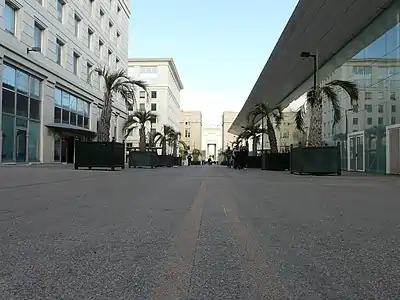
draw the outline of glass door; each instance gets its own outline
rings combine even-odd
[[[356,159],[357,163],[357,169],[355,170],[363,172],[364,170],[364,140],[363,135],[359,135],[357,136],[356,137],[356,141],[357,155]]]
[[[356,148],[355,137],[351,136],[350,138],[349,136],[349,170],[353,171],[356,170],[356,159],[357,155]]]
[[[27,132],[26,128],[21,128],[17,127],[16,130],[16,162],[26,162],[27,154]]]

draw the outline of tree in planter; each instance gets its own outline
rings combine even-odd
[[[191,155],[192,153],[193,161],[198,161],[199,159],[200,156],[201,158],[201,152],[200,150],[195,148],[194,150],[193,148]]]
[[[123,127],[127,129],[132,128],[131,131],[136,127],[139,127],[139,148],[142,152],[146,151],[146,133],[145,131],[146,127],[145,127],[147,122],[151,122],[151,120],[157,119],[157,115],[151,111],[138,110],[133,113],[134,114],[129,115]]]
[[[266,132],[266,130],[262,129],[260,125],[256,125],[254,122],[250,122],[247,126],[242,126],[242,132],[239,136],[243,138],[244,139],[246,143],[246,147],[248,148],[248,141],[251,137],[252,141],[253,151],[253,155],[256,156],[257,154],[257,144],[261,135],[262,134]]]
[[[304,124],[305,110],[305,106],[310,107],[311,110],[310,125],[308,136],[308,144],[312,147],[316,147],[324,145],[322,138],[322,113],[323,99],[325,98],[332,106],[334,113],[333,127],[337,124],[341,118],[341,108],[337,93],[339,88],[342,90],[349,96],[351,105],[357,104],[359,97],[359,91],[357,85],[353,82],[341,80],[334,80],[320,87],[320,85],[308,91],[306,102],[297,112],[295,119],[296,128],[304,133],[305,122]]]
[[[180,140],[181,134],[181,132],[177,131],[174,130],[170,135],[170,142],[173,149],[173,156],[177,157],[177,149],[179,144],[184,142]]]
[[[159,132],[156,132],[153,136],[153,138],[156,146],[158,143],[162,148],[162,155],[166,155],[167,153],[166,154],[167,145],[170,144],[171,139],[171,135],[174,131],[173,127],[169,125],[164,125],[163,128],[163,133]]]
[[[132,131],[138,127],[138,120],[135,116],[131,114],[132,115],[128,115],[128,117],[123,126],[122,131],[124,138],[125,141],[129,135]]]
[[[136,87],[139,87],[147,91],[147,87],[144,81],[136,80],[129,77],[126,70],[120,69],[122,70],[113,71],[105,67],[100,67],[95,70],[104,81],[103,99],[104,103],[101,113],[100,120],[97,130],[97,141],[109,141],[110,133],[112,110],[113,97],[118,94],[122,97],[128,109],[131,109],[133,105],[136,101],[135,94]]]
[[[273,153],[277,153],[278,149],[277,140],[275,131],[272,120],[273,122],[274,120],[276,128],[279,128],[284,118],[283,113],[282,106],[272,107],[267,103],[260,103],[256,104],[251,114],[255,117],[253,118],[261,117],[261,129],[264,129],[264,121],[266,118],[266,128],[265,132],[268,136],[268,138],[272,154]]]

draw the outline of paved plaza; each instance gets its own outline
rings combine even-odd
[[[69,166],[46,165],[42,166],[0,166],[0,299],[146,299],[164,300],[193,299],[398,299],[400,295],[400,177],[345,174],[341,177],[329,176],[297,176],[282,172],[272,172],[257,170],[234,170],[219,166],[201,166],[149,169],[127,169],[123,171],[75,171]]]

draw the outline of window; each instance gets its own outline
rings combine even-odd
[[[356,113],[358,112],[358,104],[356,104],[352,106],[352,111]]]
[[[112,56],[112,50],[109,49],[108,52],[108,65],[111,66]]]
[[[157,109],[157,104],[156,103],[152,103],[151,106],[151,111],[156,111]]]
[[[104,16],[105,14],[103,10],[101,8],[100,10],[100,24],[101,28],[104,28]]]
[[[190,122],[185,122],[185,125],[190,125]]]
[[[140,73],[144,73],[151,74],[157,73],[157,68],[155,65],[154,67],[150,66],[145,66],[147,67],[140,67]]]
[[[372,92],[365,92],[365,100],[372,100]]]
[[[60,123],[69,124],[89,129],[89,103],[70,94],[57,88],[55,90],[54,123]]]
[[[367,104],[366,103],[365,108],[366,111],[371,113],[372,111],[372,105],[371,104]]]
[[[120,6],[117,6],[117,12],[118,16],[119,14],[121,11],[121,10]]]
[[[93,64],[92,64],[88,62],[87,65],[87,81],[90,85],[92,81],[91,79],[92,79]]]
[[[36,22],[34,24],[34,41],[33,46],[41,49],[41,51],[43,47],[42,45],[43,37],[43,33],[44,29],[41,25]]]
[[[380,101],[384,100],[384,93],[382,92],[378,92],[378,98]]]
[[[78,75],[79,69],[79,58],[80,58],[79,54],[78,54],[74,52],[73,55],[73,73],[76,75]]]
[[[358,125],[358,118],[353,118],[353,125]]]
[[[119,65],[120,61],[119,58],[116,58],[116,62],[115,60],[116,66],[117,71],[119,69]]]
[[[378,125],[383,125],[383,117],[379,117],[378,120]]]
[[[90,13],[93,17],[94,11],[94,0],[89,0],[90,12]]]
[[[63,18],[64,2],[61,0],[56,0],[56,15],[57,19],[61,22],[63,22]]]
[[[139,95],[140,99],[145,99],[145,91],[140,91],[140,97]]]
[[[99,56],[100,60],[103,59],[104,53],[103,55],[104,48],[104,44],[100,39],[99,42]]]
[[[139,110],[144,111],[145,111],[145,104],[144,103],[140,103],[139,106]]]
[[[62,65],[63,63],[63,48],[65,44],[60,40],[58,39],[56,39],[56,62],[57,64]]]
[[[396,124],[396,117],[391,117],[391,122],[392,126],[394,124]]]
[[[372,125],[372,117],[368,117],[367,120],[367,125]]]
[[[396,99],[396,93],[394,92],[390,92],[390,100],[391,100],[395,101]]]
[[[190,130],[189,129],[185,129],[185,138],[190,138]]]
[[[150,121],[152,124],[155,124],[157,119],[156,117],[152,117]]]
[[[87,45],[90,50],[92,50],[93,38],[94,31],[92,29],[88,28],[88,36]]]
[[[75,36],[78,37],[79,37],[79,32],[81,19],[75,12],[74,19],[74,28]]]
[[[151,97],[152,99],[156,99],[157,97],[157,91],[151,91]]]
[[[110,20],[109,22],[109,35],[111,42],[113,40],[112,29],[113,28],[113,24]]]
[[[392,105],[391,108],[391,112],[394,113],[396,112],[396,105]]]
[[[13,35],[17,34],[16,33],[16,13],[17,9],[8,2],[6,1],[5,7],[4,10],[4,18],[3,23],[4,21],[4,27],[5,31]]]
[[[118,48],[120,45],[120,38],[121,34],[117,31],[116,36],[116,44]]]
[[[378,106],[378,111],[379,113],[383,113],[384,109],[383,105],[381,104],[379,105]]]

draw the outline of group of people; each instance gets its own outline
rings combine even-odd
[[[246,169],[247,167],[248,148],[245,146],[236,146],[232,151],[229,145],[225,153],[226,159],[226,163],[228,167],[229,168],[242,169]]]

